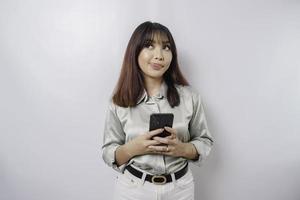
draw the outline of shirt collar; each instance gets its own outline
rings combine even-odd
[[[167,96],[167,86],[165,82],[163,81],[160,87],[160,90],[158,94],[154,96],[152,96],[152,98],[157,99],[162,99]],[[147,92],[145,88],[144,91],[144,92],[140,99],[138,100],[137,105],[141,103],[143,101],[147,102],[148,101],[150,97]]]

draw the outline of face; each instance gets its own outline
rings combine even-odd
[[[138,57],[138,62],[139,66],[143,73],[145,79],[156,79],[161,80],[163,76],[163,75],[167,70],[169,67],[172,60],[172,53],[170,48],[170,44],[167,38],[168,37],[160,37],[160,36],[156,34],[151,42],[150,40],[148,44],[148,45],[141,50]]]

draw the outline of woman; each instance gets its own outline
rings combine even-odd
[[[117,178],[116,190],[114,194],[115,199],[139,199],[148,200],[161,199],[166,200],[171,199],[194,200],[194,185],[193,176],[188,166],[188,161],[200,165],[210,152],[213,142],[211,135],[208,130],[201,100],[199,95],[189,87],[178,66],[176,47],[174,40],[168,28],[158,23],[144,22],[137,27],[133,33],[127,47],[119,79],[112,98],[107,114],[104,132],[103,149],[103,159],[110,166],[120,172]],[[149,122],[151,113],[173,113],[174,117],[173,126],[149,131]],[[171,134],[166,137],[158,137],[164,130]]]

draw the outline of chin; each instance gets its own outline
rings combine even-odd
[[[152,71],[148,74],[151,76],[156,77],[162,77],[164,75],[165,71]]]
[[[152,78],[159,79],[163,77],[163,73],[158,73],[160,74],[156,73],[152,73],[152,74],[147,75]]]
[[[151,79],[161,79],[164,77],[161,75],[157,76],[159,75],[153,75],[147,74],[149,75],[144,75],[144,77],[147,77]]]

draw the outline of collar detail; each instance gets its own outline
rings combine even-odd
[[[164,81],[161,85],[159,93],[153,96],[149,96],[145,88],[144,91],[144,92],[141,98],[138,100],[137,105],[141,103],[143,101],[147,102],[151,99],[164,99],[162,98],[166,97],[167,93],[167,86],[165,82]]]

